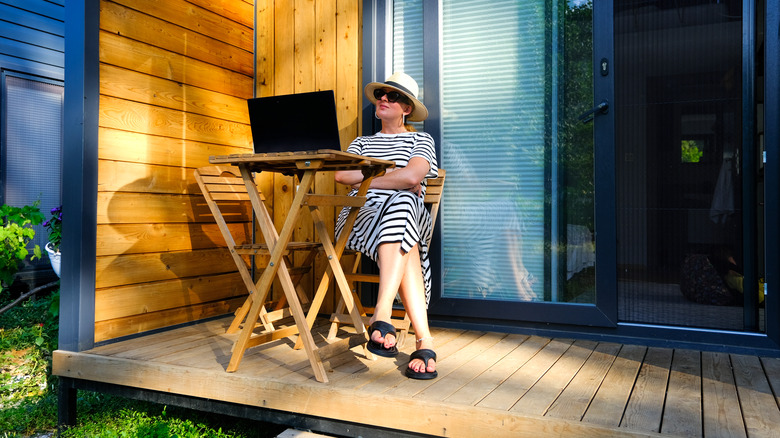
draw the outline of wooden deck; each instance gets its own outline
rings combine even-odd
[[[774,437],[780,436],[780,359],[738,355],[509,334],[441,329],[435,330],[439,377],[431,381],[407,380],[403,373],[413,342],[407,342],[397,359],[365,360],[361,346],[331,359],[327,364],[329,384],[316,383],[303,350],[293,350],[291,340],[281,340],[248,350],[237,373],[225,373],[234,337],[224,333],[232,318],[225,318],[107,345],[79,353],[63,351],[54,352],[53,373],[60,376],[185,395],[430,435],[474,437],[479,436],[645,436]],[[326,325],[315,329],[315,340],[325,343]]]

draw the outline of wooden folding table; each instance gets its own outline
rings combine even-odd
[[[327,382],[323,359],[365,342],[368,337],[362,321],[360,304],[354,300],[340,263],[340,259],[360,207],[365,203],[365,196],[371,180],[395,164],[391,161],[371,158],[334,150],[319,150],[289,153],[247,154],[209,157],[212,164],[229,164],[238,166],[247,189],[258,224],[270,254],[268,262],[256,284],[256,293],[250,295],[247,304],[238,311],[231,327],[240,328],[238,338],[235,342],[227,371],[236,372],[246,349],[273,340],[299,334],[298,344],[302,344],[318,381]],[[327,270],[314,294],[308,315],[304,313],[283,257],[292,239],[296,222],[304,206],[308,207],[328,262]],[[335,279],[337,287],[346,305],[353,324],[356,328],[356,335],[317,348],[310,330],[326,294],[331,276]],[[259,196],[253,173],[264,171],[296,175],[300,182],[281,230],[277,233],[270,216]],[[364,179],[355,196],[310,193],[317,171],[362,170]],[[278,276],[295,324],[282,328],[275,328],[265,312],[264,304],[273,281]],[[340,237],[335,243],[331,241],[319,207],[348,206],[352,208]],[[255,333],[259,321],[263,332]]]

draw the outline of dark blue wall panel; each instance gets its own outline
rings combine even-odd
[[[64,80],[64,1],[60,0],[0,0],[0,69],[14,70],[58,80]]]

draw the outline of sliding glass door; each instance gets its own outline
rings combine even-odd
[[[770,280],[777,277],[777,216],[776,155],[777,83],[766,78],[777,77],[777,43],[771,36],[777,33],[778,0],[741,0],[680,2],[652,1],[529,0],[525,1],[399,0],[371,3],[385,20],[376,20],[369,81],[382,78],[399,69],[418,80],[432,117],[416,127],[435,136],[441,166],[449,171],[433,249],[435,283],[430,312],[436,318],[503,324],[558,323],[615,329],[597,332],[632,336],[650,331],[688,340],[692,329],[703,339],[714,336],[765,333],[779,340]]]
[[[473,1],[451,0],[436,1],[393,1],[388,39],[391,54],[387,71],[404,70],[422,84],[425,102],[436,109],[433,117],[417,128],[436,134],[441,167],[448,171],[439,229],[440,285],[431,306],[431,313],[496,319],[579,322],[591,325],[614,325],[615,294],[597,295],[595,284],[615,269],[597,260],[597,221],[610,220],[609,207],[597,208],[596,191],[599,183],[611,188],[613,177],[606,165],[610,158],[601,159],[602,176],[597,175],[597,142],[603,151],[611,150],[609,95],[611,87],[609,38],[594,37],[594,7],[587,1]],[[609,20],[598,31],[609,34]],[[603,245],[609,245],[609,235],[603,234]]]

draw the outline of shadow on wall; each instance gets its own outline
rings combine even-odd
[[[99,205],[106,205],[106,209],[98,214],[98,236],[96,268],[96,341],[113,338],[232,312],[245,300],[247,291],[225,246],[224,240],[192,175],[192,169],[154,167],[158,171],[154,176],[135,180],[114,192],[99,192]],[[251,236],[251,212],[237,204],[234,209],[224,210],[234,236]],[[171,183],[178,185],[178,193],[172,194]],[[161,189],[169,192],[161,195]]]

